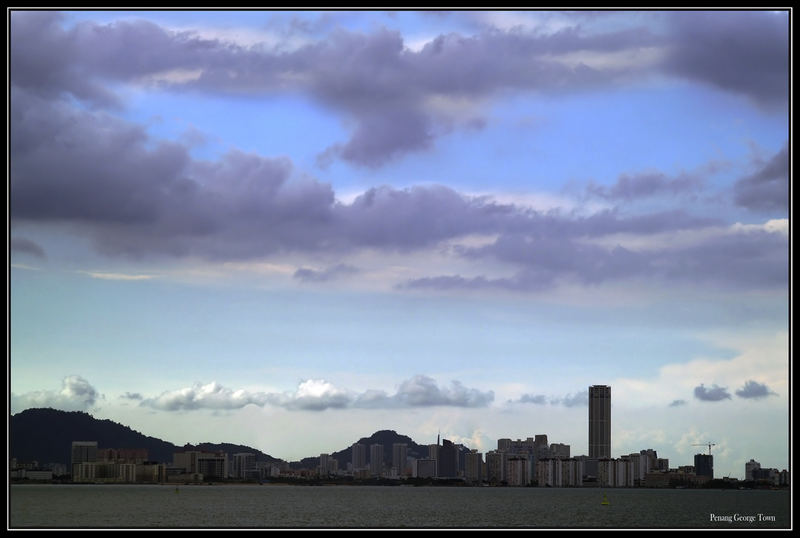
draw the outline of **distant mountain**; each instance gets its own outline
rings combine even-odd
[[[417,459],[428,458],[428,445],[420,445],[407,436],[399,434],[393,430],[381,430],[374,433],[369,437],[364,437],[355,442],[366,446],[366,461],[369,465],[371,460],[370,445],[377,444],[383,445],[383,459],[385,465],[392,465],[393,443],[406,443],[408,457]],[[348,463],[352,462],[352,445],[330,454],[332,458],[337,460],[340,469],[346,469]],[[296,462],[291,462],[291,467],[296,469],[305,468],[312,469],[318,467],[320,457],[316,457],[308,457]],[[469,450],[464,447],[461,452]]]
[[[279,462],[284,461],[247,446],[228,443],[204,443],[180,446],[143,434],[128,427],[107,419],[97,419],[84,412],[69,412],[46,408],[26,410],[11,416],[9,433],[10,456],[21,462],[58,463],[69,464],[71,457],[71,445],[73,441],[98,441],[98,448],[147,448],[149,460],[171,464],[175,451],[184,450],[223,451],[229,454],[229,461],[234,453],[249,452],[256,454],[256,461]],[[406,443],[408,457],[419,459],[428,457],[428,446],[415,443],[410,437],[399,434],[392,430],[380,430],[367,437],[360,438],[357,443],[366,445],[367,463],[371,463],[369,445],[380,444],[384,446],[383,455],[384,465],[392,465],[392,446],[396,443]],[[330,455],[338,461],[340,469],[346,469],[348,463],[352,463],[352,444]],[[319,463],[319,456],[305,458],[289,465],[293,468],[315,469]],[[460,447],[461,453],[470,451],[465,447]]]
[[[238,452],[251,452],[256,454],[257,461],[268,461],[275,462],[279,460],[250,447],[226,443],[215,444],[205,443],[180,447],[168,442],[145,435],[128,427],[106,419],[99,420],[84,412],[68,412],[48,408],[46,409],[29,409],[11,416],[9,432],[10,456],[21,462],[60,463],[69,464],[71,457],[71,445],[73,441],[98,441],[98,448],[147,448],[149,460],[165,463],[172,462],[174,452],[185,449],[193,449],[213,451],[222,450],[231,455]]]

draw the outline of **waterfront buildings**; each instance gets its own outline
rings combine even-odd
[[[589,428],[588,432],[589,436],[588,444],[589,448],[589,458],[594,459],[611,458],[611,387],[604,385],[594,385],[589,387]]]

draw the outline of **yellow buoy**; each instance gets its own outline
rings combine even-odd
[[[610,504],[607,498],[606,494],[603,495],[603,501],[602,499],[601,505],[610,505]]]

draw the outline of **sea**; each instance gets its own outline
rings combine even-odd
[[[374,486],[351,485],[309,486],[274,484],[230,485],[157,485],[11,484],[8,489],[8,529],[270,529],[274,528],[325,529],[351,528],[356,529],[523,529],[528,528],[577,529],[792,529],[791,494],[786,490],[651,489]]]

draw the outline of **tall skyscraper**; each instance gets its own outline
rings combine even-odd
[[[358,443],[352,444],[352,466],[354,472],[366,468],[367,464],[366,445]]]
[[[372,444],[370,447],[370,465],[369,463],[370,474],[374,476],[382,476],[384,469],[384,446],[381,444]]]
[[[399,476],[405,474],[407,459],[407,443],[393,443],[392,467],[397,470],[396,471]]]
[[[458,449],[451,441],[444,439],[440,448],[437,469],[437,476],[443,478],[454,478],[458,477]]]
[[[611,387],[604,385],[595,385],[589,387],[589,458],[594,459],[607,458],[611,458]]]

